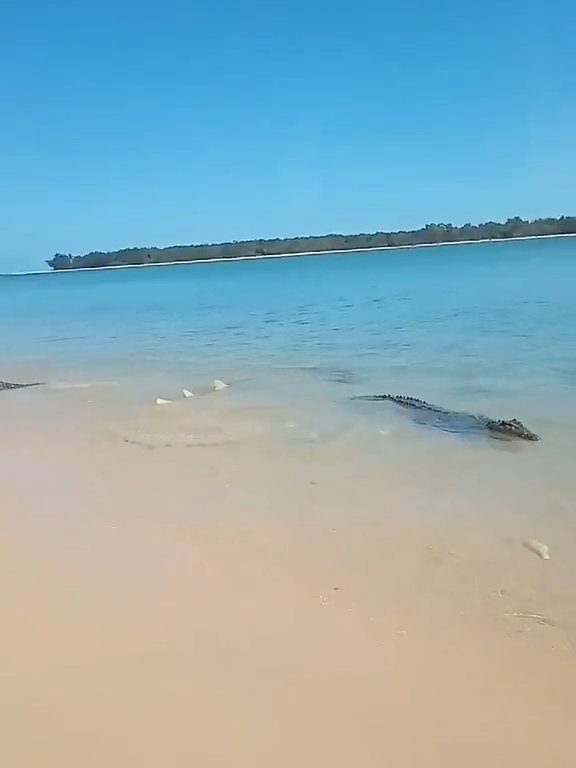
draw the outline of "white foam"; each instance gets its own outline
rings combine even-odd
[[[549,547],[545,544],[537,540],[533,539],[525,542],[524,546],[529,550],[539,556],[543,560],[550,560],[550,552]]]
[[[160,398],[156,398],[156,402],[155,400],[156,405],[161,405],[170,404],[172,401],[166,399]]]
[[[195,394],[189,390],[184,388],[183,387],[182,392],[184,398],[190,398],[195,396]]]
[[[213,383],[213,387],[214,391],[220,391],[230,387],[229,386],[229,385],[221,380],[217,379],[215,379]]]

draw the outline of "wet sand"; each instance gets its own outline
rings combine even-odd
[[[0,656],[1,762],[14,768],[101,766],[338,766],[453,767],[573,765],[576,755],[572,724],[576,709],[574,529],[571,488],[553,474],[554,462],[542,464],[542,476],[534,479],[533,454],[465,452],[429,437],[428,461],[410,461],[413,443],[401,440],[382,453],[361,449],[354,434],[326,443],[278,435],[278,414],[227,405],[134,408],[125,414],[117,404],[97,402],[82,391],[52,394],[51,408],[30,393],[22,410],[1,405],[4,428],[0,475],[0,591],[4,617]],[[533,536],[549,543],[553,559],[544,562],[522,545]]]

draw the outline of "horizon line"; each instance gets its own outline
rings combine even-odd
[[[74,267],[63,269],[33,270],[20,272],[0,273],[0,277],[55,274],[82,272],[91,272],[107,270],[130,269],[193,265],[200,264],[253,260],[263,260],[321,255],[331,255],[362,252],[388,251],[395,250],[425,248],[505,242],[576,237],[576,233],[560,233],[556,234],[530,235],[499,238],[487,238],[474,240],[450,241],[435,243],[422,243],[387,246],[382,246],[335,250],[307,251],[276,254],[266,254],[192,259],[167,262],[154,262],[139,264],[124,264],[93,267]]]

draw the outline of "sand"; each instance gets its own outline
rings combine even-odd
[[[410,446],[400,445],[398,462],[361,452],[351,439],[316,445],[278,439],[270,414],[219,404],[206,409],[138,407],[121,418],[115,407],[86,405],[80,392],[66,419],[53,408],[40,420],[37,410],[3,412],[5,430],[0,460],[0,600],[4,610],[0,651],[1,765],[22,768],[201,766],[205,767],[390,766],[397,768],[574,765],[576,754],[572,725],[576,704],[573,523],[559,510],[543,523],[532,508],[515,502],[498,455],[491,487],[470,484],[477,455],[447,467],[445,455],[430,456],[429,473],[404,461]],[[552,559],[543,561],[522,544],[526,536],[547,541]],[[573,501],[561,487],[563,505]],[[545,621],[513,614],[543,615]]]

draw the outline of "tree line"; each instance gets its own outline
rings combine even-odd
[[[292,238],[280,238],[168,247],[130,248],[107,252],[96,251],[81,255],[57,253],[46,263],[55,270],[189,261],[247,256],[259,256],[303,253],[312,251],[325,252],[335,252],[353,249],[379,248],[485,240],[502,240],[518,237],[576,234],[576,216],[562,216],[558,218],[543,218],[532,220],[525,220],[519,217],[509,218],[503,223],[491,221],[476,225],[468,223],[461,226],[441,223],[428,225],[416,230],[349,235],[334,234]]]

